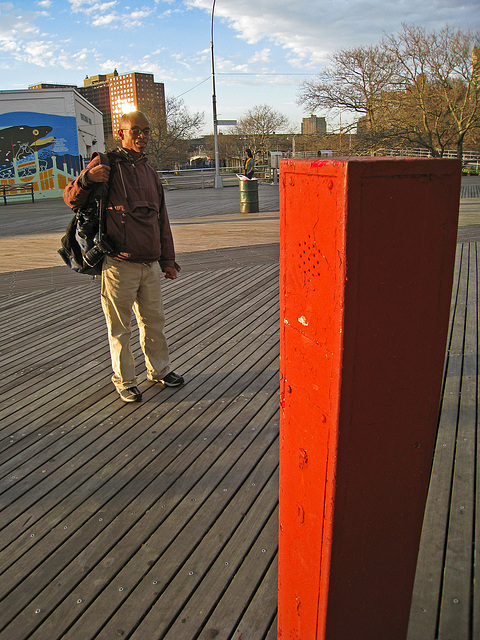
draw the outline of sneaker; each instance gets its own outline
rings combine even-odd
[[[134,387],[127,388],[119,391],[120,398],[125,402],[138,402],[142,401],[142,395],[138,388],[134,386]]]
[[[184,378],[181,376],[173,372],[169,372],[168,374],[161,379],[155,380],[169,387],[174,387],[182,385],[184,382]]]

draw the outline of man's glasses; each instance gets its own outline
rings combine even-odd
[[[151,133],[151,129],[149,128],[142,129],[138,127],[133,127],[129,129],[121,129],[124,131],[131,131],[133,136],[138,137],[142,132],[145,136],[149,136]]]

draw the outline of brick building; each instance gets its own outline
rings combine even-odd
[[[326,135],[326,121],[324,117],[318,117],[314,115],[302,119],[301,128],[301,134],[306,135],[315,135],[313,134]]]
[[[149,112],[156,111],[162,120],[166,117],[165,102],[165,91],[163,83],[155,82],[153,74],[133,72],[119,75],[116,69],[112,74],[98,75],[85,78],[83,87],[78,87],[77,91],[104,113],[104,129],[105,137],[115,134],[118,129],[121,115],[127,111],[137,110]]]

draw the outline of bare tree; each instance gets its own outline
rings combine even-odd
[[[255,106],[247,112],[245,117],[239,120],[237,125],[234,127],[233,132],[244,140],[245,146],[250,148],[255,155],[260,156],[264,161],[270,149],[270,144],[275,133],[286,131],[290,127],[288,118],[268,105],[264,104]]]
[[[428,32],[422,28],[404,25],[398,33],[385,37],[380,45],[341,50],[332,55],[331,64],[316,80],[302,84],[298,100],[311,112],[319,107],[328,110],[361,114],[357,129],[357,143],[374,152],[387,144],[398,146],[413,145],[428,149],[432,155],[443,155],[445,149],[451,146],[457,147],[457,155],[461,157],[465,139],[476,139],[476,132],[480,126],[480,63],[478,57],[479,36],[477,32],[454,30],[447,27],[438,32]]]
[[[371,145],[379,144],[384,136],[384,123],[381,117],[383,109],[383,96],[395,89],[396,73],[396,62],[394,57],[380,46],[365,46],[341,50],[334,53],[331,58],[331,63],[315,80],[303,82],[299,94],[299,103],[305,106],[306,110],[311,113],[320,108],[336,113],[347,112],[361,114],[364,123],[363,134],[368,137]],[[343,131],[348,132],[347,126]]]
[[[151,131],[148,153],[151,164],[158,169],[166,169],[173,168],[186,161],[190,150],[189,141],[200,129],[204,121],[204,114],[199,112],[191,113],[182,100],[168,95],[165,102],[165,112],[157,105],[153,104],[146,107],[145,112],[149,120]]]
[[[205,114],[198,112],[191,114],[182,100],[168,95],[165,101],[165,108],[157,102],[144,103],[142,109],[149,121],[151,132],[148,148],[149,161],[156,170],[175,168],[176,165],[186,162],[190,151],[190,145],[189,141],[203,125]],[[117,147],[120,142],[113,134],[106,139],[105,146],[108,151]]]
[[[392,97],[389,111],[392,123],[403,137],[429,149],[433,155],[442,155],[447,146],[457,147],[457,157],[462,157],[464,140],[467,134],[480,126],[480,68],[475,49],[480,43],[478,33],[451,29],[447,26],[438,32],[428,32],[423,28],[403,25],[401,32],[384,38],[384,46],[397,61],[397,81],[404,89],[404,94],[398,93]]]

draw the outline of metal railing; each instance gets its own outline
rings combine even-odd
[[[165,189],[173,190],[176,189],[183,189],[214,188],[215,168],[200,168],[198,169],[161,170],[157,172]],[[238,181],[237,174],[242,174],[243,170],[239,167],[221,167],[220,172],[223,186],[238,186]],[[257,166],[255,169],[255,175],[259,180],[270,179],[271,171],[269,167],[265,166]]]
[[[163,170],[158,173],[166,190],[183,189],[214,188],[215,168],[191,168],[175,170]],[[419,148],[420,149],[382,149],[380,155],[393,157],[397,156],[420,157],[432,157],[428,150]],[[223,186],[238,186],[237,174],[243,174],[243,168],[238,166],[221,167],[220,172]],[[278,170],[266,165],[257,165],[255,169],[255,176],[260,180],[272,182],[278,181]],[[480,169],[480,156],[478,152],[465,151],[463,155],[463,162],[465,166],[465,172],[471,171],[478,173]],[[317,156],[317,152],[304,152],[293,153],[294,158],[312,158]],[[443,158],[456,158],[456,150],[446,150]],[[292,157],[292,153],[283,155],[284,157]]]
[[[433,157],[429,150],[422,148],[411,148],[409,149],[386,149],[382,150],[382,154],[388,156],[402,156],[402,155],[410,157],[424,157],[426,158]],[[464,151],[462,158],[463,163],[478,163],[480,160],[480,156],[479,152],[473,151]],[[457,150],[445,150],[442,157],[445,158],[457,158]]]

